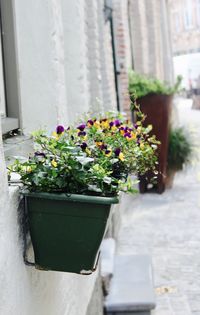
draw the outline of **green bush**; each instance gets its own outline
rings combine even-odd
[[[132,70],[130,70],[129,73],[129,91],[130,95],[134,95],[138,98],[145,96],[149,94],[158,94],[171,95],[175,93],[179,90],[182,79],[181,75],[177,77],[177,80],[173,87],[168,84],[168,83],[160,81],[160,80],[143,75],[139,74]]]
[[[190,161],[189,160],[192,151],[192,147],[190,141],[189,141],[183,128],[174,128],[176,129],[171,129],[169,136],[168,158],[168,169],[171,170],[177,170],[177,171],[182,169],[184,164],[185,164]]]

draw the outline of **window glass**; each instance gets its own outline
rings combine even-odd
[[[186,0],[185,2],[184,17],[184,21],[185,29],[189,29],[193,27],[193,19],[192,4],[190,0]]]

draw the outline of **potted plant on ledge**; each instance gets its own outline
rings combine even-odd
[[[160,143],[158,150],[158,165],[157,169],[158,173],[158,178],[154,186],[154,187],[158,193],[162,193],[165,189],[165,183],[167,164],[167,157],[169,136],[170,120],[172,104],[173,94],[178,91],[181,83],[182,78],[177,76],[177,81],[174,86],[170,86],[170,85],[157,79],[148,77],[137,73],[133,71],[130,71],[129,76],[129,91],[131,99],[134,101],[136,95],[139,106],[140,104],[141,111],[145,114],[146,118],[144,122],[144,126],[151,124],[153,127],[153,132],[156,136]],[[148,191],[148,186],[154,176],[150,171],[144,176],[140,176],[140,192],[143,193]]]
[[[9,172],[16,172],[20,174],[22,183],[26,189],[24,193],[30,228],[30,233],[34,251],[36,268],[47,270],[53,270],[71,272],[82,274],[89,274],[93,272],[98,256],[100,244],[104,235],[111,205],[118,202],[118,193],[121,191],[135,193],[134,184],[128,174],[146,173],[149,169],[154,170],[157,158],[155,153],[157,146],[157,142],[154,136],[149,136],[148,129],[143,127],[140,120],[135,126],[126,121],[121,115],[114,116],[110,113],[97,117],[88,118],[77,125],[66,128],[60,125],[53,134],[49,135],[43,131],[34,132],[35,152],[26,162],[15,161],[13,165],[9,167]]]
[[[167,164],[167,169],[166,186],[167,188],[171,188],[173,184],[174,177],[177,171],[183,170],[183,166],[187,164],[190,160],[190,159],[192,152],[192,147],[184,129],[179,127],[180,128],[175,128],[170,130],[169,139],[168,153]]]

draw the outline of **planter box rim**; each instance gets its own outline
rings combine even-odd
[[[62,200],[76,202],[92,203],[101,204],[115,204],[119,203],[119,198],[118,196],[110,197],[92,196],[88,195],[60,193],[56,193],[38,192],[23,192],[22,194],[26,197],[39,198],[43,199],[43,198],[47,199],[58,200]]]
[[[175,94],[174,93],[170,94],[159,93],[155,93],[151,92],[153,93],[149,93],[143,96],[138,97],[138,99],[139,99],[149,96],[160,96],[171,97]]]

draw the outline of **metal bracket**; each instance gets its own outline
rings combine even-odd
[[[24,263],[28,266],[35,266],[35,262],[32,262],[28,260],[27,254],[27,250],[30,248],[31,244],[31,240],[29,230],[29,223],[27,209],[27,202],[26,197],[22,196],[20,201],[19,208],[19,217],[21,216],[20,220],[21,222],[22,229],[23,247],[23,257]]]

